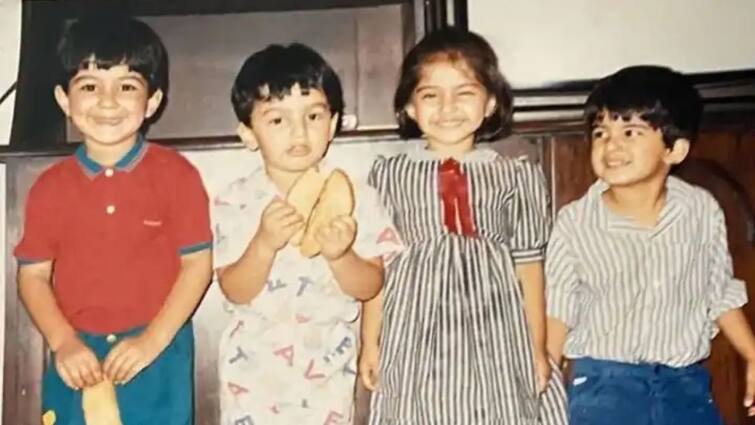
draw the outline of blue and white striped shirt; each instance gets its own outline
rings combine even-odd
[[[609,210],[600,197],[608,186],[600,181],[593,184],[586,195],[564,207],[558,214],[547,250],[546,267],[548,316],[562,321],[570,328],[564,352],[568,358],[588,357],[630,363],[658,363],[674,367],[690,365],[708,357],[710,350],[710,341],[718,331],[715,321],[720,315],[748,302],[744,283],[733,277],[731,256],[728,250],[724,215],[717,201],[706,191],[670,175],[667,182],[667,201],[654,228],[645,228]]]

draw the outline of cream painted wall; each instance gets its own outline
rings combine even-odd
[[[15,82],[18,69],[20,30],[21,18],[21,0],[0,0],[0,59],[0,96]],[[9,141],[15,96],[11,95],[0,106],[0,145],[7,145]],[[5,313],[5,263],[0,261],[0,348],[4,347]],[[0,240],[5,241],[6,230],[5,225],[5,166],[0,163],[0,187],[2,191],[0,198]],[[3,376],[2,357],[0,357],[0,400],[2,400]],[[1,243],[0,248],[0,258],[5,259],[6,243]],[[2,418],[2,403],[0,403],[0,418]]]
[[[18,70],[19,46],[21,18],[21,0],[0,0],[0,59],[0,96],[15,82]],[[9,143],[10,133],[15,96],[11,95],[0,106],[0,145],[6,145]]]
[[[649,63],[664,64],[686,72],[699,72],[751,68],[755,68],[755,0],[634,0],[630,2],[593,0],[472,0],[468,2],[470,28],[482,34],[493,44],[499,55],[502,70],[516,88],[537,87],[556,81],[598,78],[628,64]]]

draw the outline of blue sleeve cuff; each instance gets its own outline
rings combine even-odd
[[[40,263],[52,260],[47,258],[41,259],[21,258],[17,258],[17,261],[19,266],[31,264]]]
[[[201,251],[212,248],[212,241],[209,241],[196,244],[183,247],[179,250],[180,255],[185,255]]]

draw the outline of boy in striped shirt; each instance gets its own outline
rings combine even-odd
[[[720,329],[746,361],[746,389],[744,403],[749,415],[755,414],[755,339],[741,308],[748,300],[743,282],[734,278],[723,212],[714,198],[706,191],[669,175],[671,168],[685,159],[696,136],[702,110],[700,95],[683,76],[667,68],[652,66],[627,67],[600,81],[587,100],[585,114],[592,145],[590,162],[598,179],[581,199],[569,204],[559,212],[548,247],[546,260],[548,331],[548,352],[559,362],[563,355],[572,361],[572,374],[568,383],[570,419],[573,425],[610,424],[615,425],[724,424],[711,397],[709,374],[700,363],[710,354],[710,342]]]

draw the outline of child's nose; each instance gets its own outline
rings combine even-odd
[[[291,131],[292,139],[295,141],[304,141],[306,138],[307,129],[306,131],[306,123],[302,120],[296,120],[292,126]]]
[[[448,95],[444,95],[443,97],[442,95],[440,107],[441,107],[441,112],[445,113],[454,111],[456,106],[456,99],[452,96]]]
[[[104,108],[117,106],[117,101],[116,103],[115,95],[112,90],[103,90],[100,94],[98,101],[98,105]]]

